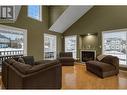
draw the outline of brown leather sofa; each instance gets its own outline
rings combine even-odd
[[[52,61],[44,60],[34,62],[34,60],[32,56],[27,56],[20,59],[25,59],[25,60],[20,60],[20,62],[19,62],[19,58],[15,58],[5,59],[7,60],[3,61],[2,68],[2,81],[4,85],[5,89],[59,89],[61,88],[62,80],[62,73],[61,64],[59,64],[59,62],[55,60]],[[23,61],[25,62],[24,64]],[[22,64],[21,62],[22,61]]]
[[[73,57],[72,52],[60,52],[58,60],[59,60],[59,61],[62,65],[63,66],[73,66],[74,65],[74,61],[75,61]]]
[[[99,60],[91,61],[86,62],[86,69],[91,72],[102,78],[109,77],[107,76],[117,75],[119,72],[119,59],[117,57],[109,55],[107,55],[107,56],[102,59],[103,60],[97,61]]]

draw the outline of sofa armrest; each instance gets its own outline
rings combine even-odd
[[[116,56],[113,60],[113,63],[112,63],[119,72],[119,60]]]
[[[102,62],[115,66],[118,70],[119,66],[119,58],[118,58],[114,56],[108,55],[102,59],[101,62]]]
[[[25,77],[25,75],[20,72],[15,68],[13,66],[9,66],[8,71],[7,85],[6,89],[23,89],[23,80]]]
[[[3,61],[2,64],[2,74],[1,72],[2,76],[2,82],[5,88],[7,87],[7,83],[8,79],[7,81],[8,75],[7,77],[8,73],[8,64],[7,63]]]

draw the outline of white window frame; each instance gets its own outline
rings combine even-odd
[[[57,36],[52,34],[44,33],[44,38],[46,34],[46,36],[48,36],[55,37],[56,47],[54,58],[49,59],[47,60],[52,60],[56,59],[57,55]],[[46,61],[45,54],[45,47],[42,47],[44,48],[44,58]],[[44,46],[45,46],[45,37],[44,39]]]
[[[77,35],[66,36],[64,37],[64,50],[65,52],[68,52],[68,51],[66,51],[65,40],[66,38],[69,38],[69,37],[76,37],[76,44],[75,44],[76,54],[75,54],[75,57],[74,57],[74,54],[73,54],[73,57],[75,59],[77,58]],[[72,53],[74,53],[72,52]]]
[[[28,7],[33,5],[28,5],[27,8],[27,16],[32,19],[40,21],[42,21],[42,6],[41,5],[37,5],[39,6],[39,19],[33,18],[31,15],[30,17],[28,13],[29,9]]]
[[[23,52],[24,56],[27,56],[27,30],[25,29],[18,28],[9,26],[1,25],[0,26],[0,30],[3,30],[11,32],[11,30],[14,34],[14,32],[17,33],[17,31],[22,31],[24,34],[24,54]]]
[[[127,28],[124,29],[118,29],[112,30],[102,31],[102,54],[104,54],[104,50],[103,43],[104,45],[103,40],[103,33],[107,33],[105,32],[110,33],[122,31],[120,32],[124,31],[123,32],[127,31]]]

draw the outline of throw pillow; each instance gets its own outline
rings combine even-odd
[[[97,55],[97,60],[100,61],[105,57],[108,55],[99,55],[98,57]]]
[[[21,57],[24,59],[25,63],[25,64],[34,65],[34,57],[32,56],[23,56],[25,57]]]
[[[19,58],[18,61],[18,62],[25,63],[24,59],[23,58]]]
[[[15,61],[16,62],[13,58],[10,58],[5,60],[8,64],[12,65]]]

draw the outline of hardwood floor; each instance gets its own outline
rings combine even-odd
[[[80,64],[76,64],[73,66],[63,66],[62,69],[62,89],[127,89],[127,72],[123,71],[120,70],[120,72],[118,76],[107,77],[107,78],[102,79],[93,74],[93,73],[86,71],[85,65]],[[1,77],[0,75],[0,77],[0,90],[2,86]]]
[[[62,89],[127,89],[127,72],[123,71],[120,71],[119,75],[117,76],[108,77],[103,79],[100,78],[93,74],[93,73],[86,71],[85,65],[79,64],[74,65],[76,66],[63,66],[62,69],[63,70],[62,75]]]
[[[0,75],[0,90],[2,88],[2,84],[1,77]]]

